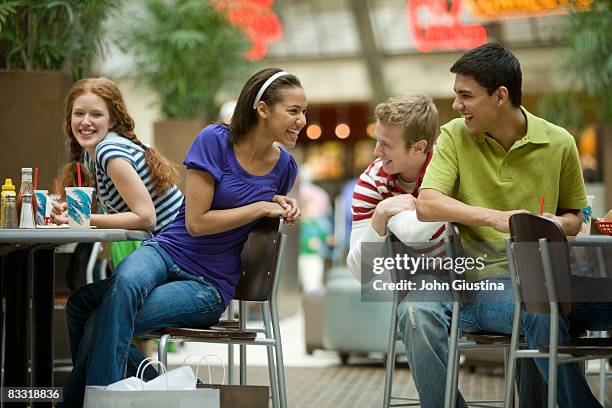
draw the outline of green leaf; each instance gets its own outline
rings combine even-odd
[[[132,74],[144,85],[148,86],[158,94],[160,110],[166,118],[192,118],[198,116],[208,119],[214,118],[215,106],[215,97],[223,86],[233,86],[242,81],[252,64],[243,57],[249,45],[242,30],[231,24],[225,15],[213,8],[208,0],[142,0],[129,3],[112,26],[113,39],[120,49],[133,55],[135,63]]]
[[[2,32],[2,28],[7,19],[11,14],[15,14],[17,12],[17,8],[20,4],[20,2],[18,1],[11,1],[0,4],[0,32]]]
[[[56,70],[70,69],[75,79],[91,75],[91,66],[94,59],[105,48],[102,27],[104,22],[122,2],[122,0],[23,0],[0,3],[0,67],[29,70],[33,69]]]
[[[593,0],[590,5],[590,9],[582,12],[574,10],[567,16],[569,27],[564,30],[567,34],[565,43],[562,48],[565,60],[560,68],[563,73],[571,78],[580,92],[586,94],[588,109],[582,109],[571,114],[560,106],[554,104],[558,101],[559,95],[543,99],[542,108],[555,118],[554,122],[559,123],[566,121],[572,123],[577,121],[577,114],[582,116],[581,122],[585,122],[584,115],[588,113],[594,114],[598,119],[607,122],[611,122],[612,100],[611,84],[612,78],[612,31],[609,26],[612,21],[612,2],[608,0]],[[553,105],[547,107],[548,102]]]

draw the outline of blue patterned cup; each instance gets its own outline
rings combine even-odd
[[[69,228],[88,229],[90,225],[91,210],[93,187],[66,187],[66,194],[68,214],[68,220]]]
[[[50,216],[50,202],[48,196],[48,190],[34,190],[35,195],[37,204],[36,211],[36,225],[39,226],[45,225],[45,218]]]
[[[581,229],[578,235],[590,235],[592,216],[592,208],[594,197],[594,195],[586,195],[588,203],[586,207],[582,209],[582,224]]]

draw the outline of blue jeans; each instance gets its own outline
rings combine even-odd
[[[450,292],[437,292],[411,291],[398,308],[398,321],[407,353],[408,362],[421,400],[421,406],[435,408],[443,406],[448,355],[448,331],[451,323],[452,299]],[[505,291],[480,291],[473,294],[468,303],[461,308],[459,321],[461,330],[468,332],[491,332],[511,334],[514,314],[514,302],[510,277],[506,275],[489,279],[490,282],[504,283]],[[567,343],[570,338],[570,326],[572,333],[588,330],[606,330],[612,328],[612,303],[580,302],[574,304],[570,315],[560,317],[559,322],[560,329],[559,344]],[[560,407],[597,407],[601,406],[593,395],[578,364],[577,363],[559,364],[558,369],[557,402]],[[540,345],[549,344],[550,315],[523,311],[521,315],[521,333],[530,348],[536,348]],[[537,358],[534,362],[545,381],[548,377],[548,358]],[[533,396],[525,393],[519,386],[521,402],[528,403]],[[458,406],[462,408],[466,406],[463,397],[459,393]],[[601,281],[612,289],[612,280]],[[437,279],[432,276],[425,276],[424,280],[431,281]],[[523,370],[523,374],[529,375],[528,370]]]
[[[133,375],[143,356],[137,352],[131,343],[131,338],[168,327],[185,327],[206,328],[217,322],[225,307],[217,289],[203,278],[188,274],[180,269],[166,252],[154,242],[147,242],[124,259],[111,278],[82,287],[70,296],[67,306],[67,316],[73,369],[64,387],[64,407],[82,407],[85,387],[89,385],[107,385],[123,379],[126,375]],[[155,370],[150,370],[145,375],[145,380],[155,376]]]

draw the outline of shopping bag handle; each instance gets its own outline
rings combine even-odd
[[[144,385],[145,383],[143,379],[144,373],[146,369],[148,366],[156,363],[160,365],[163,369],[163,374],[166,374],[167,372],[165,365],[160,361],[155,359],[150,359],[153,360],[146,363],[142,370],[140,380],[141,378],[141,385],[143,392],[144,390]],[[165,377],[166,383],[166,390],[169,390],[168,378],[167,374]]]
[[[212,384],[212,377],[211,368],[209,363],[207,357],[212,357],[216,358],[220,363],[221,361],[221,366],[223,370],[223,375],[221,385],[225,384],[226,373],[225,366],[223,361],[219,356],[212,354],[207,354],[209,355],[204,355],[199,361],[196,368],[196,381],[197,381],[200,365],[202,361],[202,360],[206,360],[206,362],[208,370],[209,378],[209,384]]]
[[[204,356],[204,354],[198,353],[194,353],[186,356],[183,361],[182,365],[186,365],[187,360],[191,357],[195,356],[200,357],[200,358]]]
[[[209,384],[212,384],[212,375],[210,365],[208,362],[207,357],[214,357],[221,362],[221,366],[223,369],[223,378],[222,385],[225,384],[226,373],[225,366],[224,362],[219,356],[212,354],[205,355],[197,353],[193,353],[195,354],[190,354],[185,357],[183,361],[183,365],[185,365],[187,361],[190,357],[196,356],[201,357],[197,364],[195,377],[197,382],[200,364],[201,364],[202,360],[206,360],[208,369],[209,377]]]
[[[139,376],[140,371],[143,366],[144,363],[148,361],[158,361],[157,359],[150,357],[146,357],[148,358],[144,358],[140,363],[137,369],[135,376],[136,378],[140,378],[140,374]],[[144,373],[144,368],[143,371]]]

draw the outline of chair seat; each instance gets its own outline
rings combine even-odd
[[[473,341],[478,344],[509,344],[511,340],[511,334],[491,333],[465,333],[466,339]],[[520,342],[524,341],[521,337]]]
[[[217,338],[240,339],[255,339],[257,336],[257,332],[253,331],[245,331],[233,328],[227,328],[215,326],[208,329],[176,328],[168,328],[152,333],[154,335],[160,335],[168,334],[176,338],[206,339]]]
[[[570,340],[569,344],[558,346],[558,352],[564,354],[568,354],[576,356],[598,355],[612,355],[612,338],[590,338],[586,337],[584,338],[576,338]],[[538,351],[548,353],[549,351],[549,345],[538,347]]]
[[[511,340],[511,334],[480,332],[478,333],[465,333],[465,338],[478,344],[509,344]],[[586,332],[581,332],[579,333],[570,333],[572,337],[570,345],[578,346],[579,345],[590,345],[594,346],[597,344],[603,344],[605,346],[612,343],[596,342],[602,340],[610,341],[612,338],[585,338]],[[524,344],[525,342],[524,337],[520,335],[519,344]],[[586,344],[583,341],[588,340]],[[598,340],[595,342],[592,340]]]
[[[231,328],[238,329],[239,327],[239,321],[237,320],[221,320],[211,327],[216,328]]]

